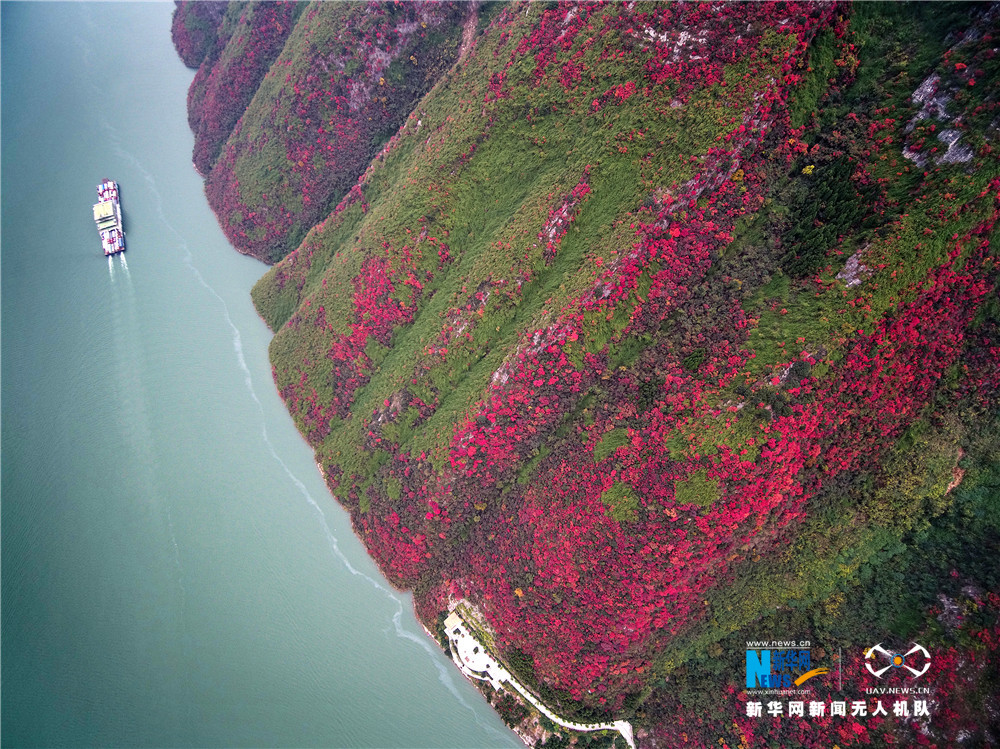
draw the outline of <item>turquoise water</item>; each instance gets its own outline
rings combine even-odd
[[[266,267],[231,250],[211,214],[190,161],[192,139],[186,123],[185,95],[193,73],[183,67],[169,43],[171,4],[3,4],[2,12],[2,664],[2,739],[4,746],[519,746],[518,741],[422,631],[412,615],[409,598],[392,592],[351,532],[348,519],[328,493],[273,387],[266,350],[271,335],[250,306],[249,289]],[[111,261],[103,257],[90,212],[102,177],[120,181],[129,250]]]

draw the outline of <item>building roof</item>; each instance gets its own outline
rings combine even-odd
[[[457,612],[452,611],[446,619],[444,623],[446,630],[450,630],[454,627],[459,626],[464,624]]]

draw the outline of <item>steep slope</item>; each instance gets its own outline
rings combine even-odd
[[[369,160],[457,56],[463,21],[475,7],[452,3],[262,3],[231,4],[209,49],[189,92],[189,117],[196,136],[194,163],[207,178],[206,193],[225,233],[239,250],[269,262],[277,261],[297,245],[309,228],[327,214],[355,182]],[[193,12],[182,6],[175,17],[175,28],[190,25]]]
[[[261,81],[282,49],[298,14],[304,6],[294,2],[253,2],[245,5],[233,4],[217,34],[219,53],[210,55],[202,63],[190,88],[188,102],[189,122],[195,135],[193,162],[201,174],[208,174],[226,140],[251,101]]]
[[[175,11],[172,21],[171,35],[174,46],[185,65],[196,69],[205,58],[214,54],[217,46],[218,32],[224,16],[230,3],[211,0],[195,2],[191,0],[175,0]]]
[[[1000,206],[995,9],[784,4],[523,5],[483,9],[475,46],[426,95],[331,213],[253,288],[254,303],[276,334],[270,349],[276,385],[372,554],[395,584],[416,589],[419,612],[430,624],[456,596],[475,602],[495,633],[496,647],[521,679],[567,716],[634,715],[669,745],[709,743],[736,724],[728,711],[716,722],[678,707],[687,669],[790,602],[823,613],[887,559],[913,559],[923,531],[954,522],[951,478],[963,454],[986,463],[998,381],[996,220]],[[243,209],[212,199],[223,223],[250,206],[284,218],[253,221],[255,248],[304,232],[312,193],[297,186],[343,178],[319,166],[274,201],[238,177]],[[301,20],[226,149],[271,133],[256,107],[291,95],[273,71],[312,60]],[[928,597],[913,592],[905,611],[922,618]],[[868,637],[874,624],[855,622],[843,637]],[[678,718],[705,729],[698,737],[675,731]],[[770,736],[803,746],[815,735]],[[989,499],[976,499],[995,525]]]

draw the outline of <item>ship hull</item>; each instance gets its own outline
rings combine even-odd
[[[113,255],[125,251],[125,236],[122,217],[118,184],[114,180],[104,179],[97,187],[99,201],[93,207],[95,220],[103,249],[105,255]]]

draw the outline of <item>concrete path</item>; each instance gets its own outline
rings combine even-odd
[[[542,713],[555,723],[575,731],[588,732],[603,730],[612,730],[620,733],[631,749],[635,749],[633,729],[629,722],[622,720],[605,723],[580,723],[566,720],[557,715],[542,703],[488,652],[466,625],[457,611],[453,611],[445,621],[445,628],[454,654],[453,659],[462,671],[472,679],[488,681],[498,691],[503,689],[504,685],[516,691]]]

